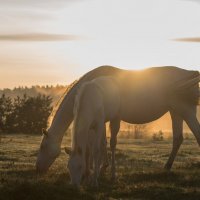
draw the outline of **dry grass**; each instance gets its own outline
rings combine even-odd
[[[162,169],[171,149],[171,140],[166,140],[158,142],[154,142],[150,140],[135,140],[119,139],[117,149],[117,179],[115,183],[111,183],[109,169],[106,175],[100,179],[100,185],[99,189],[84,187],[79,190],[72,188],[69,183],[70,181],[69,175],[66,169],[67,158],[63,150],[59,157],[46,175],[41,177],[36,176],[34,167],[38,148],[40,143],[40,137],[36,136],[14,135],[2,136],[0,147],[0,199],[5,200],[17,199],[22,200],[24,199],[29,200],[44,199],[42,200],[71,199],[136,199],[145,200],[149,199],[156,200],[180,199],[183,200],[187,199],[195,200],[200,199],[200,149],[193,138],[185,140],[181,148],[174,164],[173,169],[170,173],[166,172]],[[69,138],[65,137],[63,145],[69,144]]]

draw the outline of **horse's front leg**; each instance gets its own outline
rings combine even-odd
[[[120,120],[116,119],[117,120],[110,121],[110,129],[111,133],[110,144],[112,156],[111,172],[111,176],[112,180],[115,180],[116,167],[115,164],[115,153],[117,141],[117,134],[119,130],[120,126]]]

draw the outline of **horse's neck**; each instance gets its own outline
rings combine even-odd
[[[74,93],[77,92],[73,90],[70,94],[69,94],[64,98],[55,115],[51,125],[49,129],[49,132],[56,143],[61,144],[62,140],[63,137],[65,132],[70,125],[73,120],[73,115],[74,97]]]
[[[49,132],[51,135],[51,136],[56,143],[60,143],[61,145],[62,139],[63,137],[65,132],[72,121],[72,116],[70,119],[69,117],[71,116],[67,115],[62,115],[63,113],[61,114],[54,119],[54,121],[51,126],[49,130]]]

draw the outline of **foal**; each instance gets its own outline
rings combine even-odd
[[[97,187],[98,183],[97,181],[99,174],[102,155],[103,157],[106,152],[102,152],[102,142],[104,143],[106,140],[106,131],[105,122],[113,120],[119,116],[120,105],[120,101],[119,92],[116,84],[113,78],[107,77],[101,77],[84,84],[80,89],[77,95],[75,100],[74,111],[74,123],[73,128],[72,149],[68,163],[68,167],[71,179],[72,184],[79,186],[81,182],[83,176],[89,168],[88,154],[92,156],[94,164],[94,168],[93,185]],[[93,130],[92,135],[93,139],[91,140],[92,144],[89,149],[88,147],[91,130]],[[87,152],[92,150],[92,152]]]

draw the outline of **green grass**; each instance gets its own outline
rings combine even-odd
[[[107,172],[104,177],[100,177],[98,189],[87,187],[82,187],[79,191],[70,186],[70,179],[66,168],[67,160],[68,159],[63,150],[60,156],[53,165],[45,176],[38,177],[35,172],[35,163],[41,137],[36,136],[14,135],[2,136],[0,144],[0,200],[9,200],[13,199],[20,200],[35,200],[40,199],[44,200],[69,199],[130,199],[145,200],[149,199],[156,200],[170,200],[174,199],[189,200],[200,200],[200,149],[194,139],[189,139],[185,140],[174,163],[173,168],[171,172],[167,172],[162,169],[167,159],[171,149],[172,140],[167,140],[156,142],[149,140],[144,140],[118,139],[116,161],[117,169],[117,179],[114,184],[110,179],[110,168]],[[69,138],[65,137],[63,143],[63,147],[70,144]]]

